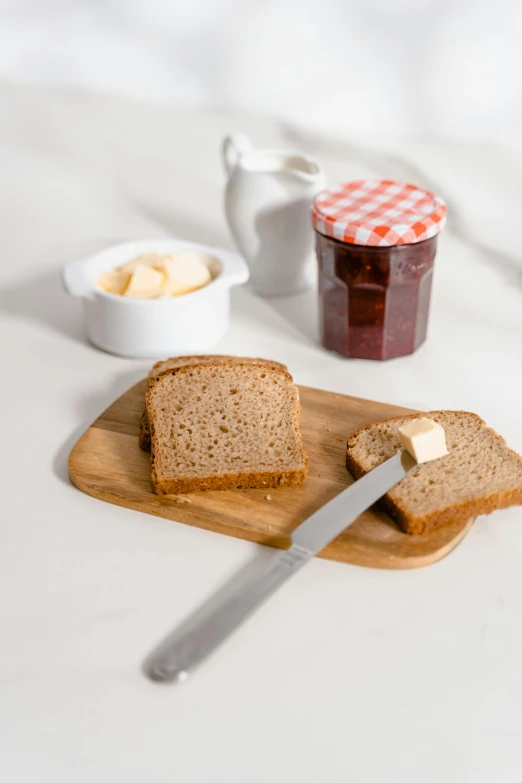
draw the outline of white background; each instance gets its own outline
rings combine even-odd
[[[242,129],[256,145],[296,145],[317,157],[331,182],[383,175],[431,185],[447,199],[450,214],[437,256],[429,339],[415,355],[391,362],[348,361],[323,351],[317,340],[317,294],[263,301],[246,286],[233,292],[232,327],[217,352],[262,355],[288,363],[297,383],[423,409],[462,408],[477,411],[522,454],[522,279],[521,272],[522,156],[508,147],[521,146],[520,3],[443,1],[274,2],[104,2],[0,0],[0,81],[0,128],[0,398],[2,414],[0,553],[0,779],[16,783],[519,783],[522,777],[522,512],[518,507],[479,519],[458,550],[431,568],[396,572],[357,568],[315,559],[182,688],[154,686],[139,673],[143,657],[160,638],[262,548],[252,544],[103,503],[77,491],[68,480],[67,457],[77,437],[101,411],[147,371],[149,365],[98,352],[85,340],[80,303],[61,290],[61,265],[114,241],[168,234],[227,247],[232,244],[221,207],[225,180],[218,149],[225,133]]]
[[[75,86],[179,104],[245,110],[323,127],[341,133],[435,135],[492,140],[519,145],[522,131],[522,3],[518,0],[264,0],[47,0],[0,0],[0,79]]]

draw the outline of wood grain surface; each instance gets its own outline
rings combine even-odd
[[[411,412],[411,410],[300,386],[302,412],[301,428],[310,463],[309,477],[303,486],[295,488],[203,492],[177,497],[160,497],[154,494],[150,479],[150,456],[138,447],[138,423],[144,408],[145,379],[120,397],[96,420],[75,445],[69,457],[69,471],[72,482],[83,492],[105,501],[194,526],[271,546],[285,548],[289,546],[292,531],[314,512],[334,497],[353,481],[345,466],[346,440],[353,430],[372,421]],[[375,507],[366,512],[321,553],[322,557],[362,566],[399,569],[420,567],[434,563],[452,550],[465,536],[474,521],[452,525],[426,536],[412,536],[402,533],[386,513]]]

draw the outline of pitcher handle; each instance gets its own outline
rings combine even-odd
[[[241,156],[252,149],[252,145],[249,139],[245,134],[239,133],[234,133],[225,137],[222,146],[222,152],[223,160],[226,171],[230,174],[237,164]]]

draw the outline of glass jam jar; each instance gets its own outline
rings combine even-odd
[[[316,235],[316,247],[319,269],[320,317],[323,346],[348,357],[382,360],[412,354],[426,338],[433,269],[438,234],[445,224],[446,207],[442,199],[430,192],[409,184],[403,184],[387,180],[363,180],[343,184],[336,188],[318,193],[312,205],[312,220]]]

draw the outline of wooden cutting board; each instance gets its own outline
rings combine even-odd
[[[302,432],[310,463],[309,477],[302,487],[265,490],[243,490],[204,492],[178,497],[159,497],[153,493],[150,478],[150,456],[138,447],[138,423],[144,408],[144,395],[146,384],[145,379],[115,401],[88,429],[73,448],[69,458],[69,471],[72,482],[83,492],[105,501],[217,532],[284,549],[289,546],[291,532],[314,512],[334,497],[353,481],[345,466],[346,437],[356,428],[376,420],[412,412],[407,409],[300,386]],[[472,526],[473,520],[453,525],[427,536],[410,536],[402,533],[388,515],[376,507],[366,512],[322,552],[321,556],[342,562],[374,567],[399,569],[420,567],[436,562],[457,546]]]

